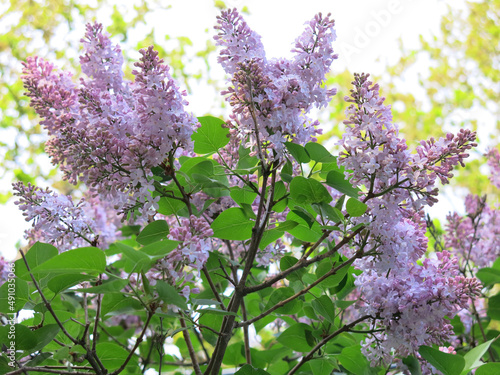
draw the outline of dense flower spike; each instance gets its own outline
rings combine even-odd
[[[15,195],[20,198],[16,203],[22,211],[27,221],[33,221],[32,228],[26,232],[26,237],[32,244],[38,241],[54,244],[62,251],[81,246],[97,246],[104,248],[116,239],[116,228],[112,219],[116,219],[116,212],[109,212],[110,208],[99,202],[93,197],[90,202],[81,199],[76,205],[70,196],[59,195],[48,188],[44,190],[28,183],[28,187],[21,183],[14,184]]]
[[[331,45],[335,38],[334,21],[319,14],[307,24],[306,31],[296,40],[293,60],[279,59],[267,60],[259,36],[252,31],[235,9],[221,12],[216,28],[220,32],[215,38],[217,45],[223,47],[219,59],[226,72],[231,75],[231,87],[222,94],[228,94],[227,99],[233,108],[235,122],[239,125],[239,137],[248,141],[248,146],[261,158],[277,159],[283,154],[285,141],[292,141],[303,144],[313,139],[315,135],[322,133],[317,127],[319,123],[308,118],[307,114],[313,106],[320,107],[325,106],[336,92],[322,87],[327,72],[336,56],[333,52]],[[265,150],[273,150],[268,154]]]
[[[488,161],[488,165],[490,166],[491,170],[490,177],[491,181],[496,187],[500,189],[500,152],[496,149],[492,149],[487,153]]]
[[[394,355],[406,356],[417,351],[419,346],[439,343],[450,337],[452,330],[444,317],[452,317],[462,308],[466,307],[469,296],[478,295],[480,286],[475,279],[467,279],[459,275],[457,259],[452,259],[447,252],[437,253],[437,260],[425,259],[422,266],[417,263],[427,249],[426,229],[421,207],[426,204],[431,205],[436,201],[437,190],[435,186],[438,176],[443,183],[448,182],[452,168],[466,157],[465,151],[474,146],[475,133],[461,131],[457,137],[449,133],[446,138],[424,142],[417,149],[417,154],[410,154],[404,140],[398,138],[398,127],[393,124],[390,107],[383,105],[384,98],[379,97],[379,87],[368,81],[368,75],[356,75],[351,97],[345,99],[353,104],[345,112],[350,116],[345,122],[348,126],[340,143],[345,149],[337,163],[346,169],[345,175],[353,185],[367,188],[360,198],[368,205],[369,211],[357,221],[365,224],[369,232],[359,240],[372,255],[356,261],[355,265],[364,272],[355,280],[361,295],[361,314],[369,314],[374,320],[374,328],[384,327],[383,332],[377,333],[363,343],[363,351],[374,365],[377,361],[390,362]]]
[[[81,89],[76,88],[66,73],[53,73],[54,66],[40,59],[29,59],[25,65],[23,80],[33,105],[52,137],[47,144],[47,150],[55,164],[60,164],[67,179],[73,183],[81,181],[87,184],[93,192],[113,201],[116,207],[124,213],[135,210],[139,201],[143,213],[152,213],[151,208],[155,207],[159,198],[151,195],[155,189],[151,168],[159,165],[178,149],[191,150],[192,146],[190,138],[197,125],[197,120],[183,109],[187,103],[183,98],[186,94],[179,90],[162,61],[152,47],[141,51],[142,57],[134,73],[137,79],[132,83],[124,80],[121,68],[123,60],[119,46],[112,45],[108,35],[103,33],[101,24],[89,24],[83,41],[84,53],[81,58],[82,70],[90,79],[81,79]]]
[[[480,268],[491,266],[500,254],[500,211],[489,207],[486,203],[486,197],[481,197],[469,195],[465,199],[466,216],[461,216],[456,213],[449,214],[447,218],[448,222],[446,227],[445,238],[445,246],[461,258],[462,267],[464,272],[471,272],[473,265]]]

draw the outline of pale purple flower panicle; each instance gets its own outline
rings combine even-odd
[[[219,59],[226,72],[231,75],[231,86],[222,94],[228,94],[227,99],[233,108],[233,117],[238,127],[238,137],[247,141],[247,146],[261,158],[277,159],[285,152],[284,143],[290,141],[303,144],[314,139],[314,135],[322,133],[317,127],[319,123],[308,118],[307,114],[313,106],[318,107],[326,106],[336,91],[323,88],[325,76],[336,56],[330,44],[335,40],[334,21],[319,14],[307,24],[305,32],[297,39],[293,52],[295,56],[293,60],[281,59],[267,60],[259,36],[252,31],[236,10],[223,11],[218,18],[218,34],[215,38],[217,45],[222,47]]]
[[[116,228],[110,218],[116,218],[116,212],[105,213],[106,207],[94,198],[89,202],[82,198],[76,205],[70,196],[60,195],[48,189],[44,190],[30,184],[26,186],[20,182],[13,184],[15,195],[20,199],[15,202],[23,212],[27,221],[33,221],[32,228],[26,232],[25,236],[32,244],[38,241],[54,244],[61,251],[81,246],[98,246],[105,249],[108,244],[116,239]]]
[[[477,196],[468,195],[465,200],[466,215],[462,216],[456,213],[449,214],[447,218],[448,222],[446,227],[445,238],[445,246],[450,249],[454,253],[461,259],[463,267],[471,261],[474,266],[481,268],[486,267],[490,267],[493,263],[500,255],[500,211],[489,207],[486,203],[486,196],[481,198]]]
[[[346,169],[346,176],[354,187],[365,187],[360,197],[369,207],[365,216],[352,220],[366,225],[368,237],[363,239],[365,251],[372,254],[355,262],[355,266],[363,271],[356,279],[355,284],[360,290],[360,314],[369,314],[373,319],[374,328],[383,328],[382,332],[373,334],[363,342],[363,351],[372,364],[380,361],[388,363],[396,356],[406,356],[418,351],[419,346],[436,344],[448,339],[453,331],[446,318],[450,318],[467,305],[468,298],[479,294],[480,285],[477,280],[459,276],[458,261],[447,252],[438,253],[436,259],[425,259],[422,265],[416,262],[424,255],[427,248],[426,227],[423,217],[422,207],[436,202],[437,189],[436,184],[437,177],[445,184],[451,176],[451,169],[468,156],[465,152],[474,146],[475,133],[463,130],[456,136],[449,134],[444,138],[422,142],[414,155],[407,150],[406,142],[398,137],[398,128],[392,121],[390,106],[383,105],[384,99],[379,96],[379,87],[368,81],[368,75],[356,73],[351,97],[345,99],[353,104],[345,111],[348,117],[346,130],[340,142],[345,150],[337,162]]]
[[[490,179],[494,186],[495,186],[500,189],[500,152],[496,149],[492,149],[487,153],[488,163],[489,167],[491,168]]]
[[[147,276],[153,285],[159,280],[163,280],[181,289],[180,292],[187,300],[191,293],[199,293],[199,288],[189,285],[195,281],[195,273],[199,273],[204,266],[210,254],[214,247],[212,240],[213,231],[210,227],[209,223],[203,218],[198,218],[193,215],[188,218],[179,218],[179,222],[173,217],[165,217],[170,226],[170,231],[168,238],[171,240],[180,241],[178,247],[172,251],[164,258],[157,263],[151,270],[147,272]],[[169,306],[175,310],[175,306]]]
[[[192,146],[190,138],[197,125],[197,120],[183,109],[187,103],[183,98],[186,94],[177,87],[163,62],[152,48],[140,51],[142,55],[141,61],[136,63],[135,82],[124,81],[122,69],[123,59],[119,46],[112,44],[108,35],[103,32],[102,25],[96,23],[87,25],[87,31],[83,39],[84,51],[80,59],[83,71],[89,78],[81,80],[80,89],[75,86],[67,73],[55,73],[53,65],[37,58],[28,59],[25,65],[23,80],[33,107],[42,118],[41,124],[48,130],[51,137],[46,148],[54,164],[59,164],[67,179],[73,183],[81,181],[87,184],[94,194],[98,194],[108,201],[112,201],[118,210],[126,214],[141,206],[141,213],[152,214],[151,208],[156,208],[159,197],[151,197],[155,189],[151,168],[160,165],[169,155],[178,149],[191,150]]]

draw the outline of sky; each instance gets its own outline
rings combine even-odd
[[[419,35],[429,36],[438,33],[441,16],[447,11],[445,2],[437,0],[359,0],[348,1],[328,0],[285,1],[270,0],[226,0],[226,5],[240,9],[247,5],[250,14],[244,17],[251,28],[261,35],[268,57],[288,57],[294,41],[302,32],[304,23],[312,18],[318,12],[331,13],[336,22],[337,41],[333,46],[340,58],[332,65],[333,72],[340,72],[347,68],[352,72],[363,72],[375,74],[383,74],[385,66],[396,63],[400,55],[399,40],[406,49],[418,48]],[[156,24],[157,41],[166,35],[188,37],[193,43],[193,49],[203,48],[215,22],[218,11],[210,0],[173,0],[172,7],[158,10],[146,21]],[[12,201],[1,207],[0,224],[0,252],[8,259],[13,259],[17,253],[16,245],[29,225]],[[189,99],[191,112],[204,113],[208,110],[206,96],[211,92],[199,87]],[[456,1],[453,6],[460,6],[464,2]],[[446,208],[438,211],[447,212],[451,209]],[[121,6],[126,6],[127,2],[121,2]],[[105,19],[99,21],[107,24]]]

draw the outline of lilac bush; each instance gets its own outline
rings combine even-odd
[[[123,77],[121,48],[113,44],[99,23],[87,25],[81,62],[83,76],[77,85],[68,72],[59,72],[53,64],[36,57],[26,60],[23,79],[27,94],[50,138],[45,149],[66,178],[85,196],[79,202],[50,190],[20,183],[14,185],[19,207],[34,227],[25,234],[31,245],[16,263],[16,301],[10,311],[33,310],[35,316],[16,325],[26,340],[17,342],[14,359],[0,358],[5,373],[39,371],[108,374],[173,371],[186,367],[196,374],[219,374],[222,368],[238,368],[236,374],[330,374],[335,370],[346,374],[445,372],[458,368],[465,373],[480,366],[482,357],[495,360],[496,354],[484,329],[485,316],[472,308],[499,279],[481,277],[479,267],[491,267],[498,254],[498,215],[479,199],[467,199],[468,217],[451,216],[444,245],[436,252],[428,253],[428,226],[423,208],[438,202],[439,185],[448,183],[456,166],[462,165],[475,144],[476,134],[468,130],[421,142],[413,152],[399,134],[390,109],[367,74],[355,74],[338,155],[334,156],[315,139],[321,132],[320,122],[309,117],[312,109],[324,109],[337,91],[325,86],[326,75],[337,56],[332,46],[336,38],[332,16],[315,15],[294,43],[292,59],[267,59],[260,38],[235,9],[223,11],[217,20],[215,41],[220,50],[219,62],[228,74],[228,88],[222,93],[232,108],[227,121],[210,116],[196,117],[186,110],[185,92],[179,88],[153,46],[142,50],[131,82]],[[484,337],[467,341],[471,334],[457,334],[459,318],[481,325]],[[499,154],[491,151],[492,168],[495,174]],[[167,337],[179,354],[166,351]],[[1,287],[5,302],[7,287]]]

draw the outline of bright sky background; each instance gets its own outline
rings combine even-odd
[[[298,0],[281,1],[275,0],[226,0],[226,5],[240,8],[246,5],[251,13],[245,17],[250,27],[261,35],[268,57],[288,56],[294,40],[303,30],[303,24],[314,16],[316,12],[331,13],[336,22],[337,38],[334,48],[340,56],[333,66],[333,71],[342,72],[346,66],[351,72],[383,73],[385,64],[395,64],[399,56],[398,39],[408,49],[417,47],[420,34],[428,36],[439,31],[439,24],[441,17],[446,11],[446,2],[436,0],[354,0],[350,1],[326,0]],[[156,12],[148,21],[157,23],[158,40],[163,38],[162,34],[174,36],[186,36],[192,40],[194,49],[202,49],[205,45],[208,29],[211,35],[218,11],[210,0],[174,0],[172,8]],[[5,206],[0,206],[0,251],[8,260],[16,256],[16,243],[23,237],[23,232],[29,225],[24,219],[12,200]],[[207,112],[206,101],[202,90],[197,90],[190,99],[190,110],[196,114]],[[441,212],[446,213],[454,208],[448,205]],[[463,1],[454,1],[454,7],[463,5]],[[107,24],[106,19],[99,19],[101,23]]]

